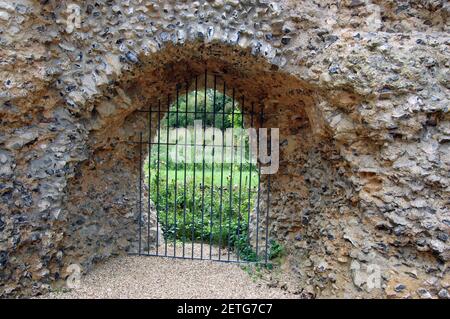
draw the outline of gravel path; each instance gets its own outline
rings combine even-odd
[[[299,298],[299,296],[287,293],[279,288],[269,288],[266,283],[245,271],[242,266],[235,264],[208,261],[188,260],[159,257],[124,256],[115,258],[97,266],[94,270],[81,279],[81,287],[67,292],[53,292],[40,298],[90,298],[179,298],[183,299],[198,298]]]

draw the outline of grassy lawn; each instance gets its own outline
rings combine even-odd
[[[195,168],[195,184],[201,186],[204,177],[204,181],[207,188],[214,184],[215,187],[220,187],[221,185],[226,188],[230,188],[230,180],[232,174],[232,183],[234,189],[239,188],[240,184],[243,192],[248,190],[250,182],[252,190],[256,191],[258,183],[258,174],[256,168],[252,166],[252,170],[251,174],[248,167],[240,173],[239,165],[233,165],[233,171],[227,163],[223,168],[223,173],[220,165],[215,165],[213,175],[212,167],[205,167],[203,176],[202,164],[197,164]],[[176,180],[178,181],[178,185],[184,187],[184,177],[186,171],[186,183],[189,184],[194,182],[194,170],[192,166],[188,167],[184,171],[184,164],[179,164],[177,170],[170,168],[167,171],[165,166],[161,165],[159,170],[161,178],[168,179],[170,183]],[[152,178],[157,175],[158,171],[157,168],[152,168],[149,172],[148,161],[144,168],[147,181],[149,173]]]

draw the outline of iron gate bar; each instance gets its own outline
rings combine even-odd
[[[240,134],[240,143],[241,147],[239,147],[240,152],[239,173],[239,182],[238,203],[238,221],[237,236],[237,240],[240,241],[241,225],[241,214],[242,194],[242,149],[243,151],[242,144],[242,134]],[[240,258],[240,251],[241,250],[237,249],[237,259],[239,262]],[[242,97],[242,106],[240,107],[244,108],[245,107],[244,102],[245,104],[244,97]],[[241,113],[241,120],[243,124],[243,116]]]
[[[175,234],[173,242],[174,242],[174,255],[176,255],[176,245],[177,223],[177,190],[178,182],[177,184],[178,178],[177,179],[178,173],[178,142],[175,146],[175,173],[174,194],[174,222],[175,226],[174,231]],[[178,131],[179,117],[178,119],[179,113],[179,88],[177,85],[176,92],[176,128],[175,127],[176,133],[175,139],[177,143],[178,141]]]
[[[148,149],[149,164],[148,173],[148,190],[147,221],[147,253],[151,252],[150,251],[150,207],[151,199],[150,201],[151,187],[151,180],[150,159],[151,156],[150,151],[150,145],[148,145],[147,149]],[[148,140],[150,144],[151,141],[151,134],[152,114],[153,113],[149,112],[149,116],[148,135]],[[149,108],[150,110],[150,105]]]
[[[247,243],[249,246],[250,242],[250,223],[251,203],[251,179],[252,173],[251,175],[252,169],[252,143],[251,138],[252,138],[249,134],[249,161],[250,167],[249,171],[250,171],[249,178],[249,182],[248,203],[248,207],[247,228],[248,234],[247,239]],[[253,123],[254,103],[252,103],[250,119],[250,127],[253,127],[254,123]]]
[[[205,186],[205,142],[206,144],[205,137],[205,133],[206,125],[205,121],[202,121],[203,138],[202,157],[202,208],[201,229],[201,258],[203,258],[204,233],[204,212],[205,204],[204,200]],[[204,111],[203,109],[204,114],[203,119],[207,118],[206,117],[207,99],[206,93],[207,81],[207,72],[205,69],[205,82],[204,107]]]
[[[167,232],[168,218],[168,179],[169,181],[168,174],[168,165],[169,159],[168,161],[169,151],[169,146],[167,142],[166,157],[166,201],[165,220],[166,230]],[[165,255],[167,256],[168,245],[167,241],[168,237],[167,234],[164,234],[165,244]],[[169,120],[169,116],[167,116],[167,132],[166,139],[168,143],[169,137],[169,127],[170,129]],[[170,95],[168,95],[167,104],[168,111],[170,108]]]
[[[212,216],[213,210],[213,205],[214,183],[214,167],[215,163],[214,159],[215,147],[214,148],[215,140],[215,131],[213,131],[212,142],[212,151],[211,180],[212,178],[211,185],[211,191],[210,212],[210,259],[212,259],[212,240],[213,220]],[[214,82],[213,103],[213,125],[215,125],[215,120],[216,100],[217,78],[218,77],[214,76]],[[205,89],[205,97],[206,95],[206,87]]]
[[[225,104],[226,84],[224,80],[223,85],[222,110],[222,145],[221,168],[221,173],[220,192],[219,215],[219,245],[218,249],[219,251],[218,256],[219,254],[219,261],[221,258],[222,236],[222,230],[223,200],[223,175],[224,153],[225,149],[224,144],[225,146],[224,136],[225,128],[224,130],[225,124]]]
[[[203,261],[219,262],[228,263],[245,264],[264,265],[268,265],[271,263],[269,262],[254,261],[240,260],[241,261],[234,260],[214,259],[207,259],[196,257],[192,258],[189,258],[190,260]],[[181,256],[168,256],[153,254],[144,254],[144,255],[137,253],[133,253],[131,252],[127,254],[133,256],[154,257],[158,257],[172,259],[188,259]]]
[[[161,129],[162,125],[161,100],[158,100],[158,107],[156,111],[149,105],[147,110],[138,110],[148,114],[148,140],[144,141],[142,132],[139,133],[139,164],[141,168],[139,172],[139,250],[138,255],[143,255],[142,242],[143,210],[142,206],[143,166],[142,148],[146,143],[148,154],[148,170],[147,227],[147,256],[154,256],[186,259],[187,221],[187,161],[188,147],[194,147],[194,163],[192,167],[193,188],[192,195],[192,209],[189,209],[191,226],[191,260],[204,260],[205,223],[205,214],[206,204],[205,192],[207,188],[205,179],[206,159],[206,148],[211,148],[211,175],[209,218],[209,260],[214,261],[245,263],[264,263],[259,257],[261,200],[261,161],[257,160],[257,166],[258,183],[257,188],[252,188],[253,155],[252,142],[253,135],[249,136],[249,150],[247,154],[243,133],[239,137],[239,145],[235,145],[235,140],[236,100],[236,90],[232,88],[231,105],[231,145],[225,145],[226,94],[227,90],[226,82],[223,80],[222,105],[222,112],[217,112],[217,95],[218,77],[214,74],[212,105],[212,112],[208,111],[208,73],[205,69],[204,78],[204,93],[203,110],[199,109],[198,92],[198,75],[195,79],[194,112],[188,110],[189,104],[189,83],[186,81],[184,120],[187,125],[189,114],[194,114],[194,121],[200,115],[202,119],[203,140],[200,145],[196,140],[197,128],[194,124],[194,143],[188,143],[186,133],[183,144],[179,143],[180,111],[180,92],[181,84],[176,86],[175,112],[172,107],[171,94],[167,94],[167,126],[165,143],[161,143]],[[216,131],[213,129],[212,143],[206,143],[206,136],[207,114],[212,114],[212,122],[215,127],[217,114],[222,116],[222,157],[220,169],[220,186],[218,215],[214,215],[215,189],[214,185],[216,152]],[[241,258],[241,232],[247,231],[246,243],[250,246],[250,228],[252,195],[257,190],[257,196],[255,205],[256,219],[256,260],[252,261]],[[197,147],[201,147],[201,192],[201,229],[199,234],[200,244],[200,258],[195,256],[196,200],[195,192],[196,188]],[[155,253],[151,253],[150,221],[153,192],[152,181],[152,158],[151,146],[157,144],[156,183],[156,242]],[[160,215],[161,203],[161,146],[166,146],[166,175],[165,224],[161,230],[164,234],[164,255],[159,253],[159,226],[162,219]],[[169,146],[175,146],[175,154],[173,226],[169,226],[168,216],[169,212],[169,179]],[[178,198],[178,170],[179,146],[184,148],[183,182],[182,232],[178,230],[181,222],[178,218]],[[229,170],[229,202],[228,219],[224,215],[224,159],[227,149],[230,157]],[[267,199],[265,231],[265,249],[264,264],[269,262],[269,224],[271,175],[267,179]],[[244,128],[245,115],[249,115],[251,128],[254,124],[254,116],[259,113],[261,128],[264,121],[264,111],[262,105],[259,112],[254,111],[255,103],[251,102],[251,112],[240,111],[240,129]],[[219,219],[218,258],[213,258],[213,231],[216,221],[213,217]],[[227,258],[222,260],[223,236],[223,228],[226,218],[228,223],[227,246]],[[157,142],[152,141],[152,113],[158,113],[158,135]],[[239,182],[237,195],[234,185],[234,161],[238,159],[236,151],[240,151],[239,158]],[[247,222],[243,214],[243,186],[247,191],[247,181],[248,185]],[[170,142],[170,115],[175,115],[175,143]],[[248,166],[249,174],[243,182],[243,155],[249,156]],[[173,256],[168,255],[168,246],[169,236],[173,230]],[[177,239],[182,236],[182,256],[177,255]],[[237,196],[238,208],[234,207],[234,198],[233,194]],[[242,103],[241,108],[245,110],[245,96],[242,96]],[[236,254],[236,260],[230,258],[232,249]],[[271,139],[268,143],[268,153],[271,153]],[[237,229],[233,227],[233,233],[231,226],[237,219]],[[256,138],[261,134],[257,133]]]
[[[197,154],[194,147],[194,155],[193,176],[193,190],[192,194],[193,200],[192,224],[192,241],[191,254],[191,258],[194,259],[194,254],[195,232],[195,213],[194,215],[195,207],[195,197],[196,175],[196,158]],[[194,116],[194,120],[196,120],[197,113],[198,93],[198,76],[196,76],[195,79],[195,87],[194,108],[195,112]],[[196,144],[196,127],[194,124],[194,144]]]
[[[228,223],[228,253],[227,260],[230,261],[231,243],[231,219],[233,215],[232,195],[233,187],[233,169],[234,155],[233,148],[230,153],[230,192],[229,197],[230,209]],[[232,141],[231,145],[233,146],[234,144],[234,120],[235,98],[235,90],[233,87],[232,94],[232,119],[231,123],[233,123],[231,127],[232,137]]]
[[[141,254],[141,250],[142,230],[142,146],[143,136],[141,131],[140,133],[140,137],[139,158],[139,204],[138,202],[139,208],[139,242],[138,246],[139,250],[139,255]]]
[[[211,147],[215,146],[217,147],[219,145],[207,144],[191,144],[187,143],[186,146],[196,146],[203,147],[203,145],[205,145],[207,147]],[[179,144],[173,143],[160,143],[162,145],[176,146],[175,145],[181,146],[185,146],[185,145],[186,144],[177,143]],[[244,148],[245,150],[245,146],[240,146],[234,145],[232,146],[228,145],[223,147],[227,148],[231,148],[234,147],[235,149]],[[154,142],[149,143],[144,141],[141,143],[144,144],[156,145],[159,143]],[[139,144],[141,142],[128,142],[131,143]]]
[[[268,174],[267,179],[267,202],[266,221],[266,229],[265,237],[266,235],[265,242],[266,246],[265,247],[266,250],[265,255],[265,260],[266,264],[268,260],[268,254],[269,254],[268,250],[268,246],[269,238],[268,240],[269,231],[268,233],[269,223],[268,225],[269,220],[270,200],[270,174]],[[271,152],[271,141],[269,137],[268,146],[269,152]]]
[[[158,135],[157,140],[158,138],[157,155],[157,193],[156,204],[157,224],[156,249],[156,253],[159,254],[159,213],[160,191],[160,146],[161,122],[161,103],[162,102],[158,101]],[[150,171],[151,160],[151,156],[149,156],[149,169]],[[151,153],[151,144],[148,146],[150,150],[150,155]],[[150,198],[150,193],[149,196]]]
[[[150,112],[152,113],[156,113],[159,111],[155,110],[142,110],[143,109],[135,111],[141,113],[146,113]],[[170,111],[165,111],[165,114],[174,114],[177,112],[172,110],[173,111],[168,110]],[[186,113],[191,114],[197,114],[198,116],[198,111],[197,113],[194,111],[189,111]],[[211,111],[204,112],[202,111],[203,114],[214,114],[214,112],[209,112]],[[250,115],[253,113],[251,112],[241,112],[245,115]],[[278,115],[275,113],[263,113],[266,115]],[[259,114],[259,112],[255,112],[254,114]],[[215,112],[216,114],[218,113],[216,112]]]
[[[186,176],[187,172],[186,168],[187,162],[186,155],[187,157],[187,134],[185,134],[184,157],[184,198],[183,219],[183,257],[185,257],[185,251],[186,231],[186,198],[187,200],[186,193]],[[186,87],[186,93],[185,100],[186,98],[185,111],[186,111],[185,116],[185,121],[187,124],[187,120],[188,96],[188,84]]]
[[[261,165],[258,165],[258,186],[257,197],[256,218],[256,259],[258,259],[259,253],[259,224],[260,204],[260,195],[261,187],[260,189],[261,181]],[[260,126],[262,126],[263,120],[263,111],[261,107],[260,114]],[[258,132],[257,137],[259,140],[259,134]]]

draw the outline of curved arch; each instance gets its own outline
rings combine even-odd
[[[73,225],[78,218],[85,219],[92,227],[92,233],[84,234],[88,228],[84,223],[72,228],[72,237],[77,238],[73,253],[66,250],[67,260],[75,257],[83,243],[96,248],[84,250],[85,268],[90,267],[92,260],[136,248],[137,224],[136,220],[138,212],[136,208],[138,189],[136,182],[139,171],[138,146],[131,141],[137,141],[139,132],[149,132],[147,114],[138,110],[158,107],[158,101],[162,100],[162,112],[167,109],[167,96],[173,96],[178,84],[185,85],[195,76],[202,76],[207,69],[209,74],[219,74],[229,87],[235,88],[236,96],[245,95],[244,111],[248,111],[253,102],[256,112],[263,108],[266,116],[262,127],[280,128],[280,169],[271,179],[270,235],[286,246],[290,262],[298,264],[301,259],[295,246],[299,236],[308,236],[308,223],[318,223],[338,210],[325,207],[332,201],[339,201],[341,205],[349,206],[347,198],[342,189],[352,186],[343,174],[338,172],[337,163],[342,163],[328,127],[321,114],[320,108],[327,100],[316,87],[278,70],[245,50],[217,43],[206,44],[198,42],[178,46],[170,46],[152,56],[139,58],[140,63],[112,86],[105,88],[104,97],[93,101],[91,108],[94,115],[86,125],[92,128],[87,142],[92,155],[77,168],[77,178],[71,181],[67,191],[69,219]],[[261,210],[266,212],[266,177],[262,178]],[[313,209],[321,209],[320,214],[310,215]],[[311,245],[312,249],[320,248],[320,241]],[[311,234],[320,231],[316,225],[310,230]],[[79,209],[84,206],[89,207],[89,213]],[[152,123],[157,123],[156,112],[153,117]],[[149,130],[154,134],[156,128],[155,124]],[[199,88],[203,87],[204,80],[199,80]],[[101,207],[107,203],[108,207]]]

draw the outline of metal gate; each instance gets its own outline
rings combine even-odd
[[[205,73],[182,85],[177,85],[173,92],[141,112],[147,115],[148,132],[140,132],[140,141],[138,219],[139,226],[138,255],[232,262],[245,262],[268,263],[270,246],[269,233],[270,175],[264,176],[264,191],[262,191],[261,168],[257,154],[258,129],[264,121],[263,106],[252,103],[246,104],[245,97],[233,88],[229,88],[222,77]]]

